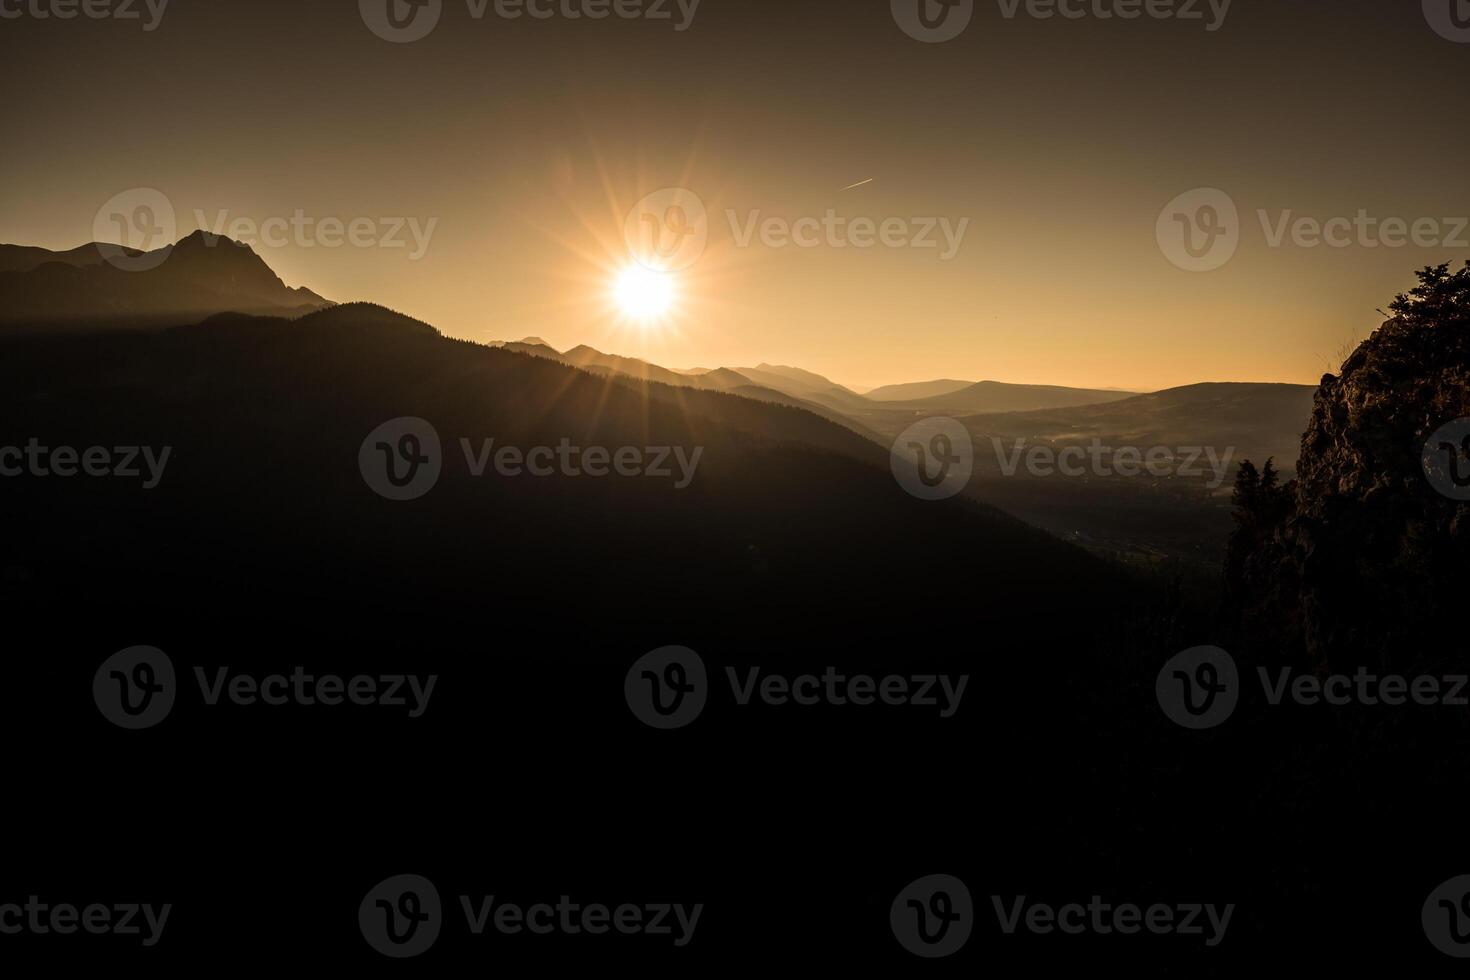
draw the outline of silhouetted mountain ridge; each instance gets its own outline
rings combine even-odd
[[[176,243],[147,253],[103,243],[59,253],[36,254],[45,251],[7,245],[0,257],[0,324],[85,325],[89,330],[116,327],[166,327],[196,322],[215,313],[228,312],[268,315],[295,315],[325,308],[331,303],[306,288],[289,288],[249,246],[199,230]]]
[[[33,246],[0,244],[0,272],[29,272],[49,262],[53,262],[72,267],[82,267],[100,265],[104,260],[104,250],[116,250],[129,257],[142,256],[142,251],[96,242],[92,242],[73,249],[59,252]]]
[[[976,382],[945,379],[885,385],[866,391],[863,396],[873,401],[915,401],[949,394],[969,387]]]
[[[982,381],[964,388],[927,398],[908,401],[889,401],[881,403],[884,408],[933,412],[954,415],[1022,411],[1105,403],[1132,397],[1134,393],[1099,389],[1081,389],[1047,385],[1027,385],[988,381]]]
[[[569,616],[564,597],[572,590],[588,626],[650,598],[683,617],[729,619],[758,608],[781,622],[796,622],[816,609],[964,594],[970,611],[1009,615],[1052,603],[1046,583],[1062,568],[1097,600],[1114,588],[1102,563],[997,511],[964,501],[928,503],[909,497],[893,479],[883,447],[806,411],[728,394],[592,375],[546,360],[440,336],[425,324],[369,304],[349,304],[293,320],[232,315],[157,333],[31,335],[7,341],[0,363],[0,403],[14,426],[51,444],[168,445],[175,460],[165,481],[148,495],[107,482],[5,481],[11,504],[32,516],[28,529],[6,538],[2,565],[24,568],[33,590],[77,573],[76,562],[152,585],[187,568],[192,588],[238,587],[241,576],[271,575],[277,587],[406,590],[425,596],[498,595],[525,615]],[[499,446],[679,447],[700,455],[696,478],[682,491],[665,479],[474,476],[465,460],[491,438]],[[382,500],[364,482],[357,455],[366,436],[389,419],[423,418],[438,430],[444,472],[429,496],[407,503]],[[883,573],[908,556],[915,533],[946,541],[945,554],[964,559],[964,575],[930,560],[895,584]],[[75,539],[62,517],[79,506],[90,515]]]

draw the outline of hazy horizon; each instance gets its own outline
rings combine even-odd
[[[1006,17],[1003,5],[978,3],[968,30],[944,44],[907,37],[885,2],[847,8],[703,1],[681,31],[679,4],[669,20],[474,17],[466,4],[445,2],[438,27],[415,43],[388,43],[368,28],[356,5],[169,6],[154,29],[112,20],[6,19],[15,47],[0,78],[27,96],[0,177],[27,191],[0,204],[0,240],[64,250],[91,240],[97,215],[114,196],[154,187],[175,210],[174,238],[234,221],[409,221],[431,230],[420,255],[406,230],[405,247],[251,243],[283,280],[337,301],[375,301],[477,342],[539,336],[564,349],[581,344],[670,367],[792,364],[860,388],[944,378],[1148,391],[1211,380],[1313,384],[1384,318],[1377,313],[1424,265],[1463,260],[1465,232],[1438,202],[1457,199],[1464,139],[1425,91],[1453,96],[1470,50],[1435,33],[1418,4],[1369,10],[1311,1],[1287,9],[1235,3],[1215,28],[1207,20]],[[639,199],[666,187],[687,187],[707,208],[708,247],[678,277],[673,313],[656,323],[631,321],[610,298],[616,276],[630,261],[623,227]],[[1184,271],[1162,251],[1157,225],[1172,200],[1198,188],[1221,188],[1238,209],[1239,252],[1211,272]],[[792,226],[831,214],[844,221],[933,223],[937,248],[774,244],[751,229],[772,216]],[[1270,241],[1284,221],[1353,222],[1361,214],[1374,223],[1436,221],[1433,246],[1368,244],[1357,230],[1346,247]],[[59,56],[85,69],[37,79]],[[940,222],[963,231],[949,260]],[[127,78],[113,91],[96,79]]]

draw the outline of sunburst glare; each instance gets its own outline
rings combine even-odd
[[[672,309],[675,298],[674,274],[654,270],[635,263],[626,267],[618,273],[613,285],[613,294],[616,305],[621,314],[630,319],[646,323],[667,315]]]

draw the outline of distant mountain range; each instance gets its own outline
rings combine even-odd
[[[1209,446],[1230,453],[1231,464],[1273,456],[1281,470],[1292,469],[1314,389],[1308,386],[1265,384],[1199,384],[1143,395],[1113,390],[946,379],[885,386],[863,394],[803,368],[771,364],[677,370],[581,345],[562,352],[534,336],[488,345],[509,353],[559,364],[638,392],[641,402],[683,411],[693,394],[721,396],[701,402],[705,418],[785,444],[834,447],[833,425],[884,456],[898,434],[923,417],[946,416],[958,419],[972,432],[977,456],[971,495],[1072,540],[1118,555],[1144,551],[1204,556],[1224,532],[1220,487],[1204,488],[1172,481],[1164,499],[1155,480],[1008,480],[995,470],[991,442],[1063,445],[1100,441],[1109,446]],[[26,246],[0,245],[0,333],[23,333],[26,327],[69,332],[181,326],[203,323],[215,331],[268,321],[277,334],[283,321],[354,333],[383,329],[438,334],[431,326],[361,303],[342,309],[308,289],[287,287],[251,248],[199,231],[164,249],[146,253],[95,243],[60,253]],[[538,390],[531,401],[551,397]]]
[[[1126,399],[1137,393],[1100,389],[1083,389],[1042,385],[1025,385],[988,381],[982,381],[960,389],[918,400],[884,402],[886,407],[954,415],[994,412],[1013,412],[1106,403]]]
[[[1294,468],[1300,445],[1300,432],[1311,413],[1314,386],[1264,383],[1202,383],[1095,404],[1034,411],[966,416],[960,420],[976,435],[1040,441],[1058,445],[1083,444],[1096,439],[1109,446],[1207,446],[1233,450],[1234,458],[1251,458],[1259,463],[1272,456],[1280,468]]]
[[[249,246],[199,231],[174,244],[147,253],[104,243],[93,243],[61,253],[28,246],[0,245],[0,325],[84,325],[89,328],[116,327],[163,327],[190,323],[220,312],[294,316],[326,308],[332,303],[306,288],[289,288]]]
[[[867,391],[864,396],[873,401],[913,401],[950,394],[971,386],[975,382],[944,379],[932,381],[885,385]]]
[[[959,418],[972,435],[976,454],[975,495],[1063,538],[1124,560],[1151,562],[1165,557],[1186,558],[1202,569],[1218,568],[1220,544],[1231,531],[1230,493],[1235,467],[1248,458],[1258,467],[1269,457],[1287,475],[1296,468],[1303,430],[1311,416],[1315,387],[1289,384],[1203,383],[1097,404],[1023,412],[978,414]],[[1000,458],[1039,446],[1053,450],[1096,445],[1111,450],[1127,447],[1163,450],[1172,460],[1191,460],[1194,476],[1055,479],[1029,477],[1024,466],[1005,476]]]
[[[496,343],[492,346],[553,360],[592,371],[681,387],[737,393],[763,400],[798,404],[831,418],[833,414],[869,429],[872,415],[896,413],[961,415],[1068,407],[1118,401],[1132,397],[1133,392],[984,382],[937,381],[887,386],[864,395],[813,372],[798,368],[763,363],[755,367],[672,370],[637,359],[608,354],[584,345],[560,353],[537,337]]]
[[[76,268],[95,266],[103,263],[105,254],[120,254],[126,257],[135,258],[143,254],[139,250],[93,242],[70,250],[57,252],[38,247],[0,244],[0,272],[29,272],[50,261]],[[111,253],[104,250],[116,250]]]
[[[603,353],[585,345],[560,353],[538,338],[532,337],[513,342],[499,342],[491,345],[505,350],[550,360],[600,375],[637,382],[648,382],[680,388],[722,392],[765,402],[804,409],[877,442],[882,441],[878,435],[850,414],[812,397],[812,385],[796,381],[768,369],[701,369],[682,371],[668,369],[637,359]],[[828,387],[838,387],[822,379]]]

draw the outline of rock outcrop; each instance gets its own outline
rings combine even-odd
[[[1238,631],[1237,642],[1261,659],[1299,660],[1334,671],[1358,666],[1405,672],[1465,661],[1470,653],[1464,612],[1470,580],[1470,501],[1470,487],[1455,486],[1457,475],[1470,483],[1470,423],[1454,424],[1470,417],[1470,265],[1454,274],[1445,266],[1422,270],[1418,287],[1391,304],[1392,316],[1344,362],[1338,375],[1324,376],[1302,444],[1297,479],[1284,488],[1285,505],[1261,522],[1245,516],[1233,542],[1226,572],[1231,623]]]

